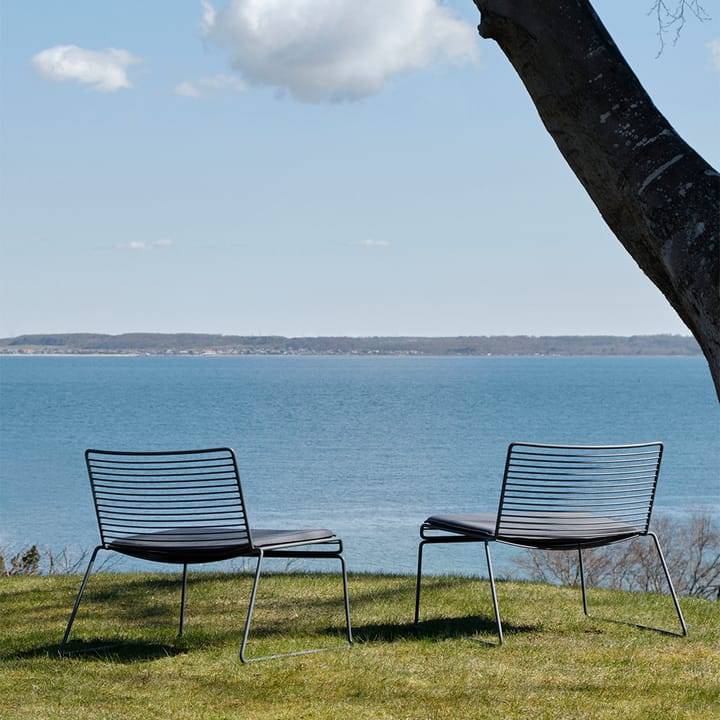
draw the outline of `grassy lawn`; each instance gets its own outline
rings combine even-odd
[[[410,577],[350,575],[351,605],[356,645],[342,650],[344,643],[340,579],[334,575],[267,575],[261,582],[249,647],[249,655],[291,651],[305,647],[332,645],[338,650],[241,665],[238,655],[251,576],[190,573],[184,638],[175,638],[179,606],[179,578],[173,575],[103,574],[92,577],[73,630],[74,648],[116,644],[108,650],[59,658],[56,651],[79,584],[79,577],[0,577],[0,717],[10,718],[164,718],[374,718],[573,718],[625,720],[636,718],[715,720],[720,716],[720,604],[706,600],[681,599],[691,636],[685,639],[617,621],[624,620],[678,630],[670,597],[594,590],[589,595],[593,618],[583,616],[579,589],[503,581],[497,587],[506,636],[505,645],[497,648],[488,583],[466,578],[426,578],[421,626],[413,628],[414,580]]]

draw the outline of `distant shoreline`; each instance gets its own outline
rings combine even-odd
[[[172,334],[150,333],[133,333],[116,335],[76,334],[23,335],[11,338],[0,338],[0,356],[172,356],[195,357],[224,356],[392,356],[465,357],[470,356],[507,357],[529,356],[546,357],[616,357],[657,356],[661,357],[702,356],[701,350],[693,337],[678,335],[612,336],[474,336],[436,337],[409,336],[403,337],[325,337],[241,336],[187,333]]]
[[[438,359],[459,360],[464,358],[487,359],[573,359],[695,359],[702,358],[702,354],[573,354],[536,354],[532,355],[508,354],[476,355],[404,354],[400,353],[388,354],[343,354],[339,353],[329,354],[290,354],[214,353],[204,354],[163,354],[141,353],[20,353],[0,352],[0,359],[35,359],[40,358],[61,360],[68,359],[127,359],[172,358],[189,360],[245,358],[290,359],[312,358],[403,359]]]

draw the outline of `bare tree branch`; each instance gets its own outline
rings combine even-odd
[[[720,591],[720,530],[710,512],[695,512],[682,522],[662,515],[654,523],[654,528],[664,545],[667,564],[676,589],[680,595],[712,599],[718,598]],[[587,586],[659,592],[665,591],[665,579],[653,544],[638,538],[631,541],[605,548],[584,551],[583,555]],[[531,551],[528,555],[519,557],[515,562],[529,574],[531,579],[543,582],[558,582],[564,585],[579,584],[579,571],[576,552],[548,551]]]
[[[687,20],[687,13],[690,13],[701,22],[709,21],[711,17],[698,0],[675,0],[674,4],[663,0],[654,0],[647,14],[656,16],[658,28],[657,34],[660,46],[658,56],[663,52],[665,45],[665,38],[670,33],[674,33],[672,41],[674,45],[678,40]]]

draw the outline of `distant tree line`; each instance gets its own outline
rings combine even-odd
[[[130,333],[117,335],[99,334],[63,334],[29,335],[0,339],[0,353],[7,354],[194,354],[324,355],[504,356],[635,356],[692,356],[702,354],[694,337],[677,335],[597,336],[524,336],[390,337],[312,337],[246,336],[182,333],[178,334]]]

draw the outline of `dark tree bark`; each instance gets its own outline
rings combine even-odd
[[[681,138],[655,106],[587,0],[473,0],[481,15],[480,36],[495,40],[513,65],[530,95],[545,126],[609,227],[653,283],[659,288],[698,341],[706,357],[720,399],[720,175]]]

